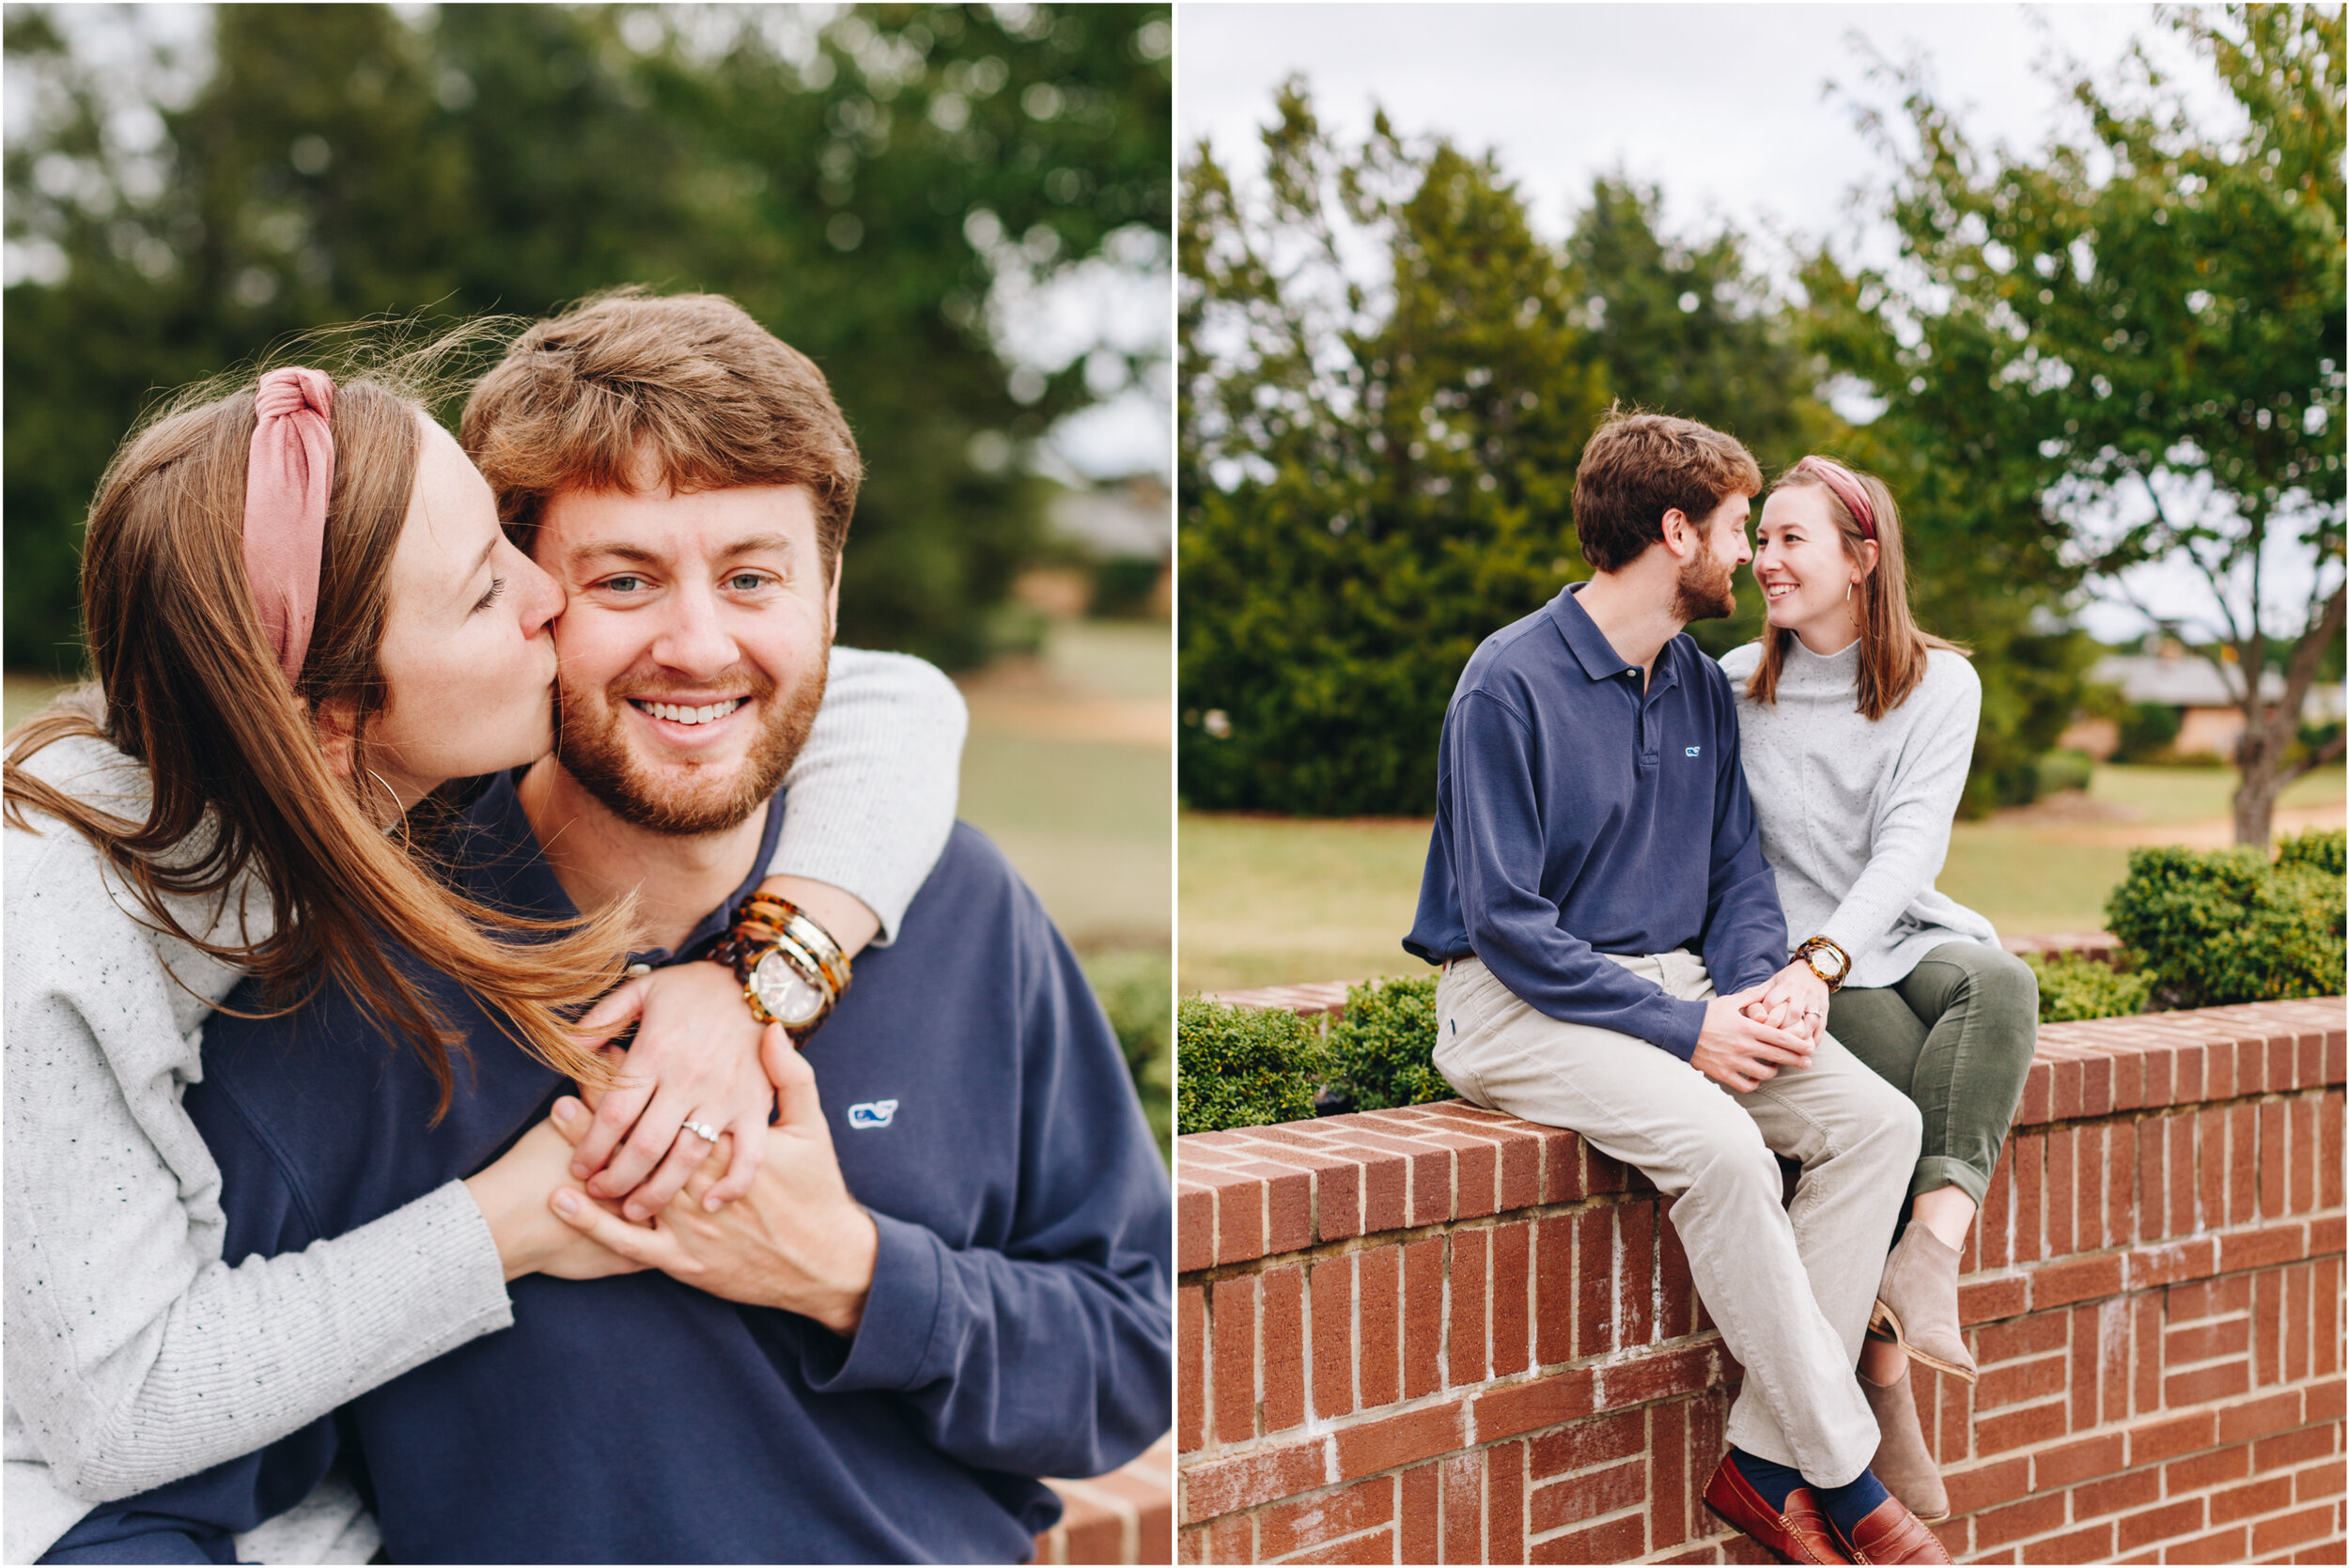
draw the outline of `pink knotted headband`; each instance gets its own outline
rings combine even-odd
[[[1815,456],[1808,456],[1797,463],[1794,474],[1810,474],[1821,480],[1843,503],[1858,523],[1865,538],[1873,543],[1877,537],[1872,506],[1857,476],[1839,463]]]
[[[333,480],[334,446],[329,425],[334,387],[327,374],[312,369],[289,366],[262,376],[256,396],[257,426],[250,448],[243,524],[243,550],[248,577],[261,622],[288,682],[297,680],[310,643],[318,600],[325,521]]]

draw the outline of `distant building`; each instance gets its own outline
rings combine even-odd
[[[2126,704],[2168,706],[2177,710],[2182,722],[2170,750],[2181,756],[2210,755],[2232,760],[2245,723],[2239,702],[2243,688],[2240,668],[2231,662],[2222,668],[2174,642],[2165,642],[2155,654],[2109,656],[2097,661],[2088,674],[2092,682],[2118,687]],[[2059,737],[2059,745],[2077,749],[2101,761],[2109,758],[2119,746],[2119,726],[2110,719],[2079,719]],[[2341,684],[2311,684],[2303,702],[2302,722],[2318,724],[2341,719],[2344,706]],[[2279,674],[2263,671],[2258,691],[2264,700],[2280,700],[2285,682]]]
[[[1047,528],[1065,546],[1073,546],[1080,564],[1034,567],[1022,573],[1013,586],[1014,598],[1050,617],[1065,618],[1086,614],[1166,616],[1172,613],[1174,526],[1171,491],[1157,476],[1144,474],[1086,487],[1061,489],[1046,505]]]
[[[1141,475],[1119,482],[1063,490],[1049,503],[1047,515],[1054,534],[1079,545],[1096,559],[1138,558],[1164,562],[1172,556],[1174,530],[1171,493],[1156,476]]]

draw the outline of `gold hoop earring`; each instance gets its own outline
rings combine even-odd
[[[405,811],[396,791],[373,770],[363,766],[361,770],[365,772],[381,787],[390,802],[392,810],[392,819],[382,825],[387,834],[397,827],[405,830]]]

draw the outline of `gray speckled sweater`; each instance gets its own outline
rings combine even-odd
[[[487,1227],[461,1184],[452,1183],[384,1219],[292,1255],[225,1265],[218,1171],[179,1101],[199,1075],[202,1020],[241,974],[146,926],[95,850],[73,831],[44,823],[43,832],[0,832],[5,887],[5,1560],[31,1562],[94,1502],[131,1495],[270,1442],[365,1390],[511,1319],[500,1265]],[[835,648],[826,699],[790,780],[791,801],[771,869],[840,885],[875,909],[888,940],[951,831],[966,712],[951,682],[917,659]],[[240,1545],[244,1560],[366,1560],[376,1542],[353,1492],[334,1482]],[[39,775],[134,818],[145,814],[145,771],[101,743],[70,740],[48,747],[32,764]],[[186,927],[241,941],[267,931],[268,908],[253,894],[219,909],[179,910]]]
[[[1856,706],[1857,643],[1827,658],[1809,652],[1797,638],[1791,641],[1773,705],[1765,706],[1745,696],[1745,683],[1761,660],[1758,643],[1734,649],[1719,661],[1736,688],[1741,755],[1757,815],[1764,855],[1774,869],[1791,941],[1824,933],[1852,956],[1851,986],[1885,986],[1903,979],[1932,948],[1955,939],[1997,943],[1991,923],[1934,889],[1946,857],[1952,823],[1968,774],[1980,711],[1980,682],[1965,656],[1942,649],[1929,653],[1927,673],[1901,706],[1872,722]]]

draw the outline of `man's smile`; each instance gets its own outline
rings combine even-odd
[[[632,697],[626,700],[640,712],[655,719],[688,726],[708,724],[730,716],[750,700],[745,694],[695,704],[662,702]]]

